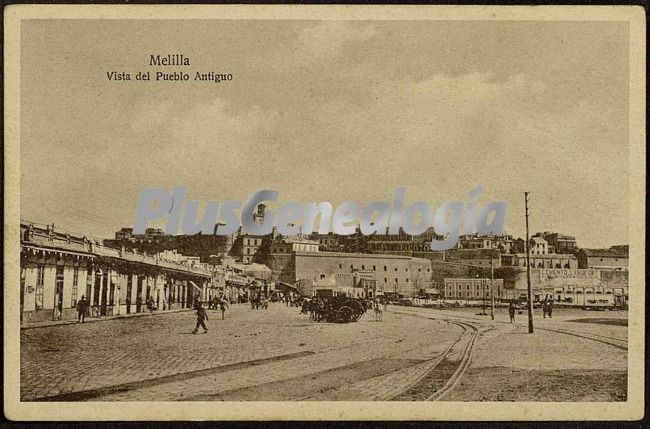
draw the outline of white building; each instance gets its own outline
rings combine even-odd
[[[529,247],[530,249],[530,255],[544,255],[548,254],[548,242],[543,238],[539,236],[535,236],[530,239]]]

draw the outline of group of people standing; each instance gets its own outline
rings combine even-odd
[[[547,316],[552,319],[553,305],[553,301],[549,299],[545,299],[542,304],[543,316],[545,319]],[[508,307],[508,310],[510,318],[510,322],[513,323],[515,322],[515,315],[518,309],[518,307],[515,301],[511,301]]]
[[[544,318],[548,317],[552,318],[553,305],[553,301],[551,300],[546,299],[543,303],[543,308],[542,306]]]

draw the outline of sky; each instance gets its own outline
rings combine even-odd
[[[23,22],[21,37],[21,218],[92,236],[110,238],[120,227],[133,227],[140,188],[186,186],[189,200],[210,201],[244,200],[262,188],[278,190],[282,201],[329,201],[335,206],[348,199],[364,206],[374,201],[392,201],[395,187],[406,187],[406,202],[426,201],[434,208],[447,201],[468,201],[470,191],[480,185],[485,191],[477,202],[506,201],[505,230],[517,236],[525,235],[524,191],[530,191],[530,233],[549,230],[575,235],[582,248],[628,243],[628,24],[618,22],[410,21],[219,21],[34,20]],[[192,79],[196,71],[233,74],[230,82],[109,82],[106,72],[179,71],[185,69]],[[190,67],[149,67],[149,55],[177,54],[190,58]]]

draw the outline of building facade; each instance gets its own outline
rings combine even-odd
[[[130,251],[112,249],[82,236],[74,236],[55,231],[53,226],[42,227],[29,223],[21,223],[21,256],[20,289],[21,323],[49,320],[63,320],[76,318],[76,305],[83,295],[88,305],[87,316],[98,317],[142,312],[147,311],[146,304],[150,299],[159,310],[191,307],[196,297],[208,297],[212,291],[212,272],[195,268]]]
[[[373,234],[369,236],[362,236],[360,229],[356,232],[359,237],[359,252],[363,253],[382,254],[390,254],[408,256],[413,256],[414,253],[423,252],[432,252],[430,243],[434,240],[440,240],[444,238],[436,233],[433,228],[429,228],[423,233],[417,236],[406,234],[401,227],[397,234],[388,234],[388,228],[384,234]]]
[[[546,231],[535,235],[539,235],[547,241],[549,248],[553,248],[553,252],[549,253],[568,254],[575,253],[578,249],[577,241],[575,236],[566,235],[554,232]]]
[[[540,236],[534,236],[530,239],[529,248],[529,255],[545,255],[549,253],[548,243],[545,239]]]
[[[606,271],[594,269],[560,268],[530,268],[530,274],[534,301],[540,301],[548,298],[560,303],[580,306],[603,305],[626,305],[628,301],[628,271]],[[527,278],[525,267],[506,267],[507,272],[501,272],[504,276],[504,290],[503,299],[527,299]]]
[[[529,256],[531,268],[553,268],[578,269],[578,260],[574,255],[568,254],[550,254],[530,254]],[[526,267],[526,253],[515,253],[517,254],[503,255],[501,257],[502,266],[507,267]]]
[[[318,241],[312,240],[284,239],[275,241],[271,244],[271,254],[289,254],[296,251],[305,252],[318,252],[320,245]]]
[[[461,235],[458,240],[457,248],[462,249],[494,249],[499,250],[503,253],[512,253],[514,246],[514,241],[512,236],[507,234],[501,235],[494,235],[492,234],[488,235],[468,234],[466,235]]]
[[[590,268],[597,269],[620,270],[628,271],[629,261],[629,254],[627,246],[614,246],[608,249],[580,249],[578,252],[578,264],[579,268],[587,269]]]
[[[333,279],[342,284],[344,276],[349,276],[351,284],[355,286],[372,281],[376,292],[400,294],[406,296],[415,296],[419,294],[421,289],[432,288],[432,280],[431,261],[426,259],[395,255],[387,255],[329,252],[307,252],[295,251],[289,257],[281,256],[271,263],[274,273],[280,281],[290,284],[301,282],[305,284]],[[365,281],[353,282],[354,277]],[[283,262],[278,263],[278,259]]]
[[[443,298],[446,300],[469,301],[483,301],[492,299],[492,293],[496,299],[501,300],[503,293],[503,279],[477,278],[444,278]]]

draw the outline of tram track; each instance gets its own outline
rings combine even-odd
[[[537,330],[552,332],[573,336],[604,344],[623,350],[628,350],[628,340],[599,334],[574,331],[573,330],[536,327]],[[489,321],[469,316],[445,315],[443,316],[459,319],[469,319],[483,322],[496,323],[510,325],[509,322],[489,320]],[[432,314],[428,310],[411,308],[414,313],[425,314]],[[394,312],[400,314],[414,314],[412,313],[406,312],[393,309]],[[445,320],[445,319],[436,317],[436,319]],[[514,325],[518,328],[519,328],[519,325]]]
[[[464,348],[461,360],[456,370],[441,389],[437,390],[426,398],[427,401],[436,401],[441,399],[455,387],[468,369],[471,361],[472,352],[478,335],[478,328],[471,324],[460,322],[450,322],[467,328],[465,332],[470,332],[470,338],[466,347]]]
[[[594,334],[586,334],[581,332],[579,333],[574,331],[545,328],[538,328],[536,329],[568,335],[590,340],[604,344],[609,345],[622,350],[628,350],[627,340],[610,337]]]
[[[456,369],[443,386],[429,395],[425,400],[430,401],[440,400],[455,387],[468,369],[475,342],[478,336],[478,328],[470,322],[462,321],[457,319],[469,319],[484,322],[510,325],[508,322],[484,320],[473,317],[467,317],[452,315],[434,315],[426,310],[415,309],[401,310],[391,309],[394,313],[408,316],[425,318],[433,320],[441,320],[458,325],[464,329],[464,333],[437,358],[435,364],[424,374],[408,387],[401,392],[387,399],[395,400],[419,384],[438,368],[439,364],[449,355],[467,333],[471,331],[471,338],[463,350],[461,359]],[[610,336],[560,329],[537,327],[538,330],[558,333],[565,335],[569,335],[604,344],[623,350],[628,350],[627,340]],[[519,329],[519,325],[515,325],[515,329]]]
[[[368,388],[368,384],[376,386],[369,390],[376,392],[370,395],[374,400],[395,401],[407,400],[430,401],[440,400],[456,386],[467,370],[471,360],[473,347],[478,336],[478,328],[469,322],[453,320],[434,319],[420,314],[403,313],[402,315],[447,323],[461,328],[460,334],[454,339],[439,353],[431,359],[423,360],[420,364],[422,373],[411,380],[397,391],[392,393],[382,392],[396,374],[402,373],[404,377],[409,378],[408,372],[414,368],[405,368],[401,371],[383,374],[377,377],[360,381],[356,384],[348,384],[298,398],[295,400],[330,400],[335,397],[337,401],[348,396],[353,397],[362,391]],[[408,349],[414,351],[420,349],[422,344],[414,348]],[[368,395],[368,389],[363,393]],[[395,359],[396,355],[388,358]],[[434,391],[430,388],[435,385]]]
[[[435,358],[431,368],[422,374],[413,382],[399,392],[390,396],[385,400],[397,400],[408,395],[410,391],[417,390],[419,385],[426,379],[430,377],[439,367],[441,363],[449,361],[450,354],[460,354],[460,358],[455,369],[449,378],[443,380],[444,384],[433,392],[424,397],[423,400],[430,401],[436,401],[441,399],[455,387],[468,369],[470,364],[473,350],[479,332],[477,327],[468,322],[443,319],[436,319],[461,327],[463,331],[460,336],[447,347],[440,355]],[[404,312],[400,312],[400,314],[434,320],[423,315]]]

